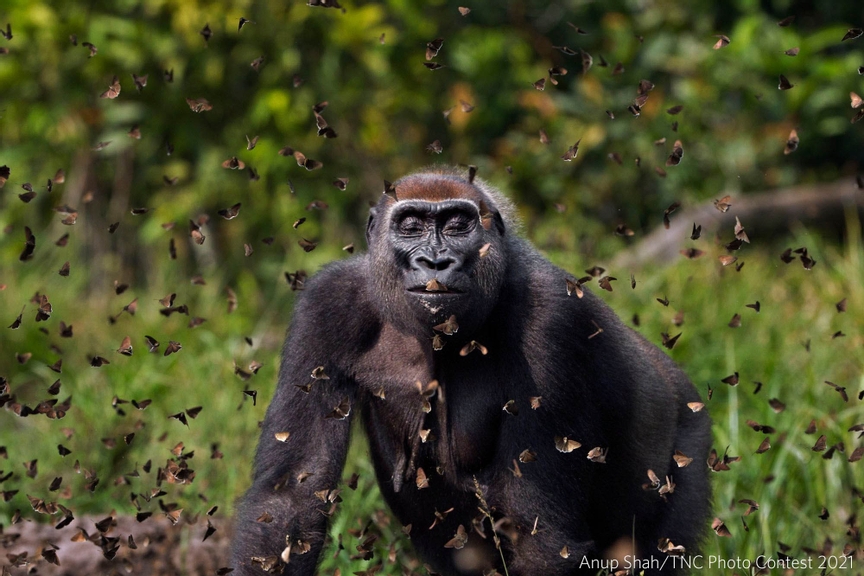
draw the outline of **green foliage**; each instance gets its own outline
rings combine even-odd
[[[180,0],[93,2],[4,0],[0,23],[11,22],[14,35],[0,55],[0,164],[12,169],[0,196],[0,375],[8,378],[17,402],[35,406],[58,376],[47,367],[62,358],[60,401],[71,395],[71,409],[62,420],[0,412],[0,443],[10,455],[0,466],[16,473],[0,490],[21,490],[0,511],[4,525],[16,509],[35,519],[26,495],[60,501],[82,514],[135,513],[128,492],[148,493],[179,441],[197,477],[191,484],[166,486],[165,502],[175,502],[190,516],[217,504],[226,516],[248,483],[253,440],[275,383],[279,350],[294,298],[283,273],[320,268],[352,243],[362,250],[367,206],[389,181],[431,162],[473,165],[517,202],[527,236],[562,267],[575,272],[604,261],[659,224],[665,207],[803,183],[853,179],[864,161],[864,123],[850,124],[849,91],[861,93],[862,39],[840,42],[848,27],[860,26],[860,9],[846,2],[791,5],[786,2],[555,2],[485,3],[461,17],[457,2],[344,2],[346,11],[311,8],[301,2]],[[844,243],[796,230],[787,245],[806,245],[819,264],[811,272],[779,260],[780,243],[749,248],[741,273],[712,259],[682,260],[667,269],[636,269],[637,289],[627,287],[628,270],[611,270],[621,279],[605,297],[624,319],[639,314],[641,332],[658,344],[661,332],[684,334],[670,353],[707,397],[718,449],[743,458],[714,478],[716,512],[734,536],[710,539],[706,552],[730,558],[777,552],[778,540],[800,549],[850,541],[845,523],[860,507],[861,464],[846,461],[860,441],[846,429],[864,420],[856,392],[863,387],[861,313],[864,303],[860,223],[850,215]],[[384,510],[360,434],[356,434],[345,476],[360,472],[358,491],[347,490],[330,530],[334,541],[341,535],[346,549],[326,551],[321,569],[362,570],[370,563],[350,559],[362,529],[381,534],[375,559],[386,558],[393,542],[397,563],[385,563],[384,575],[416,567],[406,538]],[[162,316],[158,299],[172,293],[205,323],[193,329],[186,315]],[[656,84],[638,118],[627,112],[642,78]],[[810,449],[820,433],[847,450],[826,461]],[[748,419],[777,428],[768,453],[753,454],[764,436],[747,428]],[[318,138],[312,106],[329,101],[322,114],[339,135],[334,139]],[[443,36],[439,71],[423,67],[425,43]],[[325,164],[309,172],[279,152],[285,145]],[[50,320],[36,324],[33,294],[47,294],[54,310]],[[34,259],[19,263],[27,225],[37,237]],[[676,138],[683,141],[685,157],[679,166],[664,166]],[[101,479],[91,496],[86,478],[71,471],[74,460]],[[741,526],[742,498],[756,499],[762,507]],[[78,211],[77,223],[65,226],[54,209],[62,204]],[[68,501],[47,490],[53,476],[73,490]],[[169,416],[196,406],[204,410],[186,426]],[[189,239],[189,220],[201,222],[206,241],[200,246]],[[255,359],[264,365],[246,382],[234,373]],[[123,88],[118,99],[99,98],[117,75]],[[185,99],[207,98],[214,109],[195,114]],[[220,165],[234,155],[255,170],[227,170]],[[242,202],[239,218],[226,222],[216,212]],[[782,154],[792,128],[801,136],[797,152]],[[125,335],[133,338],[134,356],[115,353]],[[636,232],[634,239],[615,237],[612,231],[623,222]],[[27,181],[38,194],[29,204],[17,199]],[[39,474],[26,479],[21,463],[37,459]],[[547,72],[552,65],[568,69],[554,86]],[[144,412],[117,400],[154,400]],[[569,163],[560,156],[578,140],[580,154]],[[593,55],[593,66],[583,74],[579,49]],[[132,74],[148,74],[147,87],[137,93]],[[162,343],[155,354],[146,352],[145,333]],[[178,354],[162,356],[169,339],[183,344]],[[730,388],[719,379],[738,371],[742,383]],[[73,325],[73,339],[60,338],[59,321]],[[730,36],[730,45],[713,51],[717,33]],[[794,89],[777,90],[779,73],[789,78]],[[238,309],[227,313],[229,288],[237,295]],[[88,364],[95,354],[112,362],[99,369]],[[848,388],[848,404],[825,380]],[[787,409],[775,414],[767,399],[783,400]],[[297,242],[303,238],[319,244],[307,254]],[[741,328],[726,327],[735,312],[743,315]],[[46,188],[59,167],[67,180]],[[439,157],[426,150],[435,139],[444,147]],[[344,192],[331,184],[338,177],[351,178]],[[798,17],[788,28],[775,24],[790,13]],[[803,435],[811,418],[817,421],[817,435]],[[840,315],[833,306],[846,297],[849,311]],[[6,328],[24,308],[21,329]],[[679,330],[671,322],[679,310],[686,320]],[[743,306],[757,300],[763,305],[759,314]],[[121,311],[137,297],[135,316]],[[213,34],[208,42],[199,32],[207,23]],[[117,296],[114,281],[131,285]],[[225,457],[210,458],[214,442]],[[56,273],[69,260],[69,278]],[[137,124],[141,140],[126,135]],[[68,246],[53,244],[68,232]],[[92,58],[83,41],[99,48]],[[531,84],[546,77],[543,92]],[[56,444],[72,449],[64,459]],[[240,16],[252,21],[238,31]],[[832,516],[817,518],[824,505]]]

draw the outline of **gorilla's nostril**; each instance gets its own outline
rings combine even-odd
[[[441,271],[445,270],[455,263],[455,259],[448,257],[438,257],[432,258],[424,256],[420,256],[415,261],[420,267],[436,271]]]
[[[450,267],[456,261],[452,258],[440,258],[434,261],[435,270],[439,271],[444,270]]]

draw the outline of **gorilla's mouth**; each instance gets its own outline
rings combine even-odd
[[[417,286],[408,288],[408,292],[415,294],[430,296],[441,295],[461,295],[465,292],[456,288],[449,287],[439,284],[438,289],[432,290],[428,289],[426,285]]]

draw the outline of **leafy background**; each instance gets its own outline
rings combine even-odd
[[[8,381],[7,407],[73,397],[65,419],[0,412],[1,479],[0,525],[12,533],[12,520],[59,521],[33,509],[27,496],[61,503],[80,517],[136,514],[128,493],[147,493],[156,486],[157,467],[184,461],[197,473],[192,484],[161,486],[168,493],[142,507],[157,513],[176,506],[192,519],[218,504],[217,517],[231,518],[233,502],[247,486],[258,425],[274,387],[280,346],[295,295],[283,275],[349,256],[342,248],[352,243],[361,251],[367,207],[388,181],[431,163],[470,164],[517,203],[525,234],[553,261],[579,276],[595,263],[605,267],[662,222],[663,212],[674,201],[686,208],[730,194],[733,202],[764,190],[838,182],[854,191],[864,163],[864,123],[852,124],[849,92],[863,93],[864,39],[841,40],[849,29],[864,26],[864,11],[851,2],[658,1],[478,3],[463,17],[454,1],[342,2],[344,11],[281,1],[122,0],[107,2],[4,0],[0,21],[11,23],[13,38],[0,46],[0,164],[12,169],[0,196],[0,371]],[[648,261],[608,271],[620,279],[603,298],[658,346],[663,333],[684,333],[670,353],[702,392],[715,423],[715,446],[742,459],[714,476],[715,510],[733,535],[707,537],[705,553],[727,558],[848,552],[860,562],[861,464],[847,460],[860,441],[848,428],[862,421],[862,248],[859,212],[848,206],[841,220],[760,232],[760,220],[742,222],[754,241],[737,254],[747,265],[738,272],[716,262],[734,231],[679,244],[704,250],[705,256],[664,266]],[[384,575],[419,569],[397,522],[390,520],[377,493],[363,440],[356,434],[345,476],[360,472],[359,488],[345,491],[321,572],[366,570],[381,563]],[[361,530],[381,535],[373,560],[351,560]],[[812,270],[779,261],[783,249],[805,246],[817,264]],[[638,119],[626,111],[642,78],[656,84]],[[309,172],[277,152],[287,145],[323,163],[323,168]],[[322,114],[339,134],[334,140],[317,137],[312,106],[329,101]],[[423,67],[425,43],[443,36],[439,71]],[[746,426],[748,418],[774,427],[770,451],[753,454],[765,436]],[[35,323],[34,293],[48,295],[54,311],[47,321]],[[190,313],[163,316],[158,299],[172,292]],[[191,550],[204,529],[182,523],[166,530],[193,530],[180,549]],[[27,225],[36,237],[34,258],[20,263]],[[187,222],[203,217],[204,245],[192,243]],[[829,460],[810,449],[821,434],[837,450]],[[664,166],[676,138],[686,151],[680,166]],[[203,410],[185,426],[169,416],[199,405]],[[77,224],[63,225],[56,206],[76,208]],[[114,100],[100,98],[116,74],[123,89]],[[213,109],[195,114],[185,99],[207,98]],[[91,494],[74,461],[101,480]],[[216,211],[240,202],[240,217],[226,222]],[[255,170],[228,170],[220,165],[234,155]],[[263,366],[246,381],[234,373],[254,360]],[[801,139],[794,154],[782,153],[792,128]],[[759,501],[761,510],[744,518],[743,497]],[[17,198],[28,181],[38,195],[27,204]],[[127,335],[133,342],[131,358],[114,352]],[[568,69],[553,86],[546,71],[554,65]],[[137,93],[130,74],[149,75],[146,87]],[[148,355],[144,334],[161,341],[159,352]],[[593,55],[593,68],[583,73],[579,49]],[[578,139],[579,155],[569,163],[560,157]],[[153,400],[144,412],[117,400]],[[169,339],[183,344],[178,354],[162,356]],[[60,320],[74,327],[72,339],[59,336]],[[778,74],[788,77],[794,89],[778,91]],[[732,39],[728,47],[712,49],[719,33]],[[59,377],[62,388],[55,398],[46,389]],[[297,244],[301,238],[318,243],[310,253]],[[779,414],[768,405],[772,397],[787,405]],[[847,388],[848,403],[825,380]],[[111,362],[99,368],[89,366],[96,354]],[[739,371],[737,388],[719,381]],[[46,186],[62,167],[66,182]],[[229,288],[237,296],[237,309],[229,314]],[[632,237],[614,234],[620,224],[635,231]],[[339,176],[350,180],[344,192],[332,184]],[[426,149],[436,139],[444,149],[438,156]],[[743,315],[739,329],[727,326],[735,313]],[[54,477],[64,477],[59,491],[48,490]],[[20,329],[6,329],[24,309]],[[34,479],[22,464],[38,461]],[[181,458],[169,451],[179,442],[185,443]],[[792,25],[780,28],[778,20],[795,15]],[[208,42],[200,33],[206,23],[213,32]],[[137,299],[135,316],[122,310]],[[761,313],[744,307],[759,299]],[[59,376],[48,367],[63,359]],[[137,124],[141,140],[126,135]],[[56,273],[68,260],[70,276]],[[532,85],[547,76],[545,91]],[[813,419],[818,433],[804,434]],[[58,443],[73,451],[61,458]],[[118,296],[115,282],[130,286]],[[168,257],[173,238],[178,258]],[[54,243],[69,233],[65,248]]]

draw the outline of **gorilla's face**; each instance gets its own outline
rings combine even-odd
[[[391,213],[390,232],[396,264],[401,272],[403,285],[407,300],[418,318],[439,319],[442,313],[460,315],[469,310],[479,293],[474,276],[484,238],[478,207],[468,200],[448,200],[441,202],[410,200],[398,204]]]
[[[485,322],[496,302],[506,267],[503,220],[479,189],[463,181],[436,178],[409,182],[396,190],[405,193],[397,202],[384,198],[372,212],[368,230],[372,270],[372,285],[386,320],[406,332],[425,337],[433,336],[432,327],[455,315],[461,336],[468,336]]]

